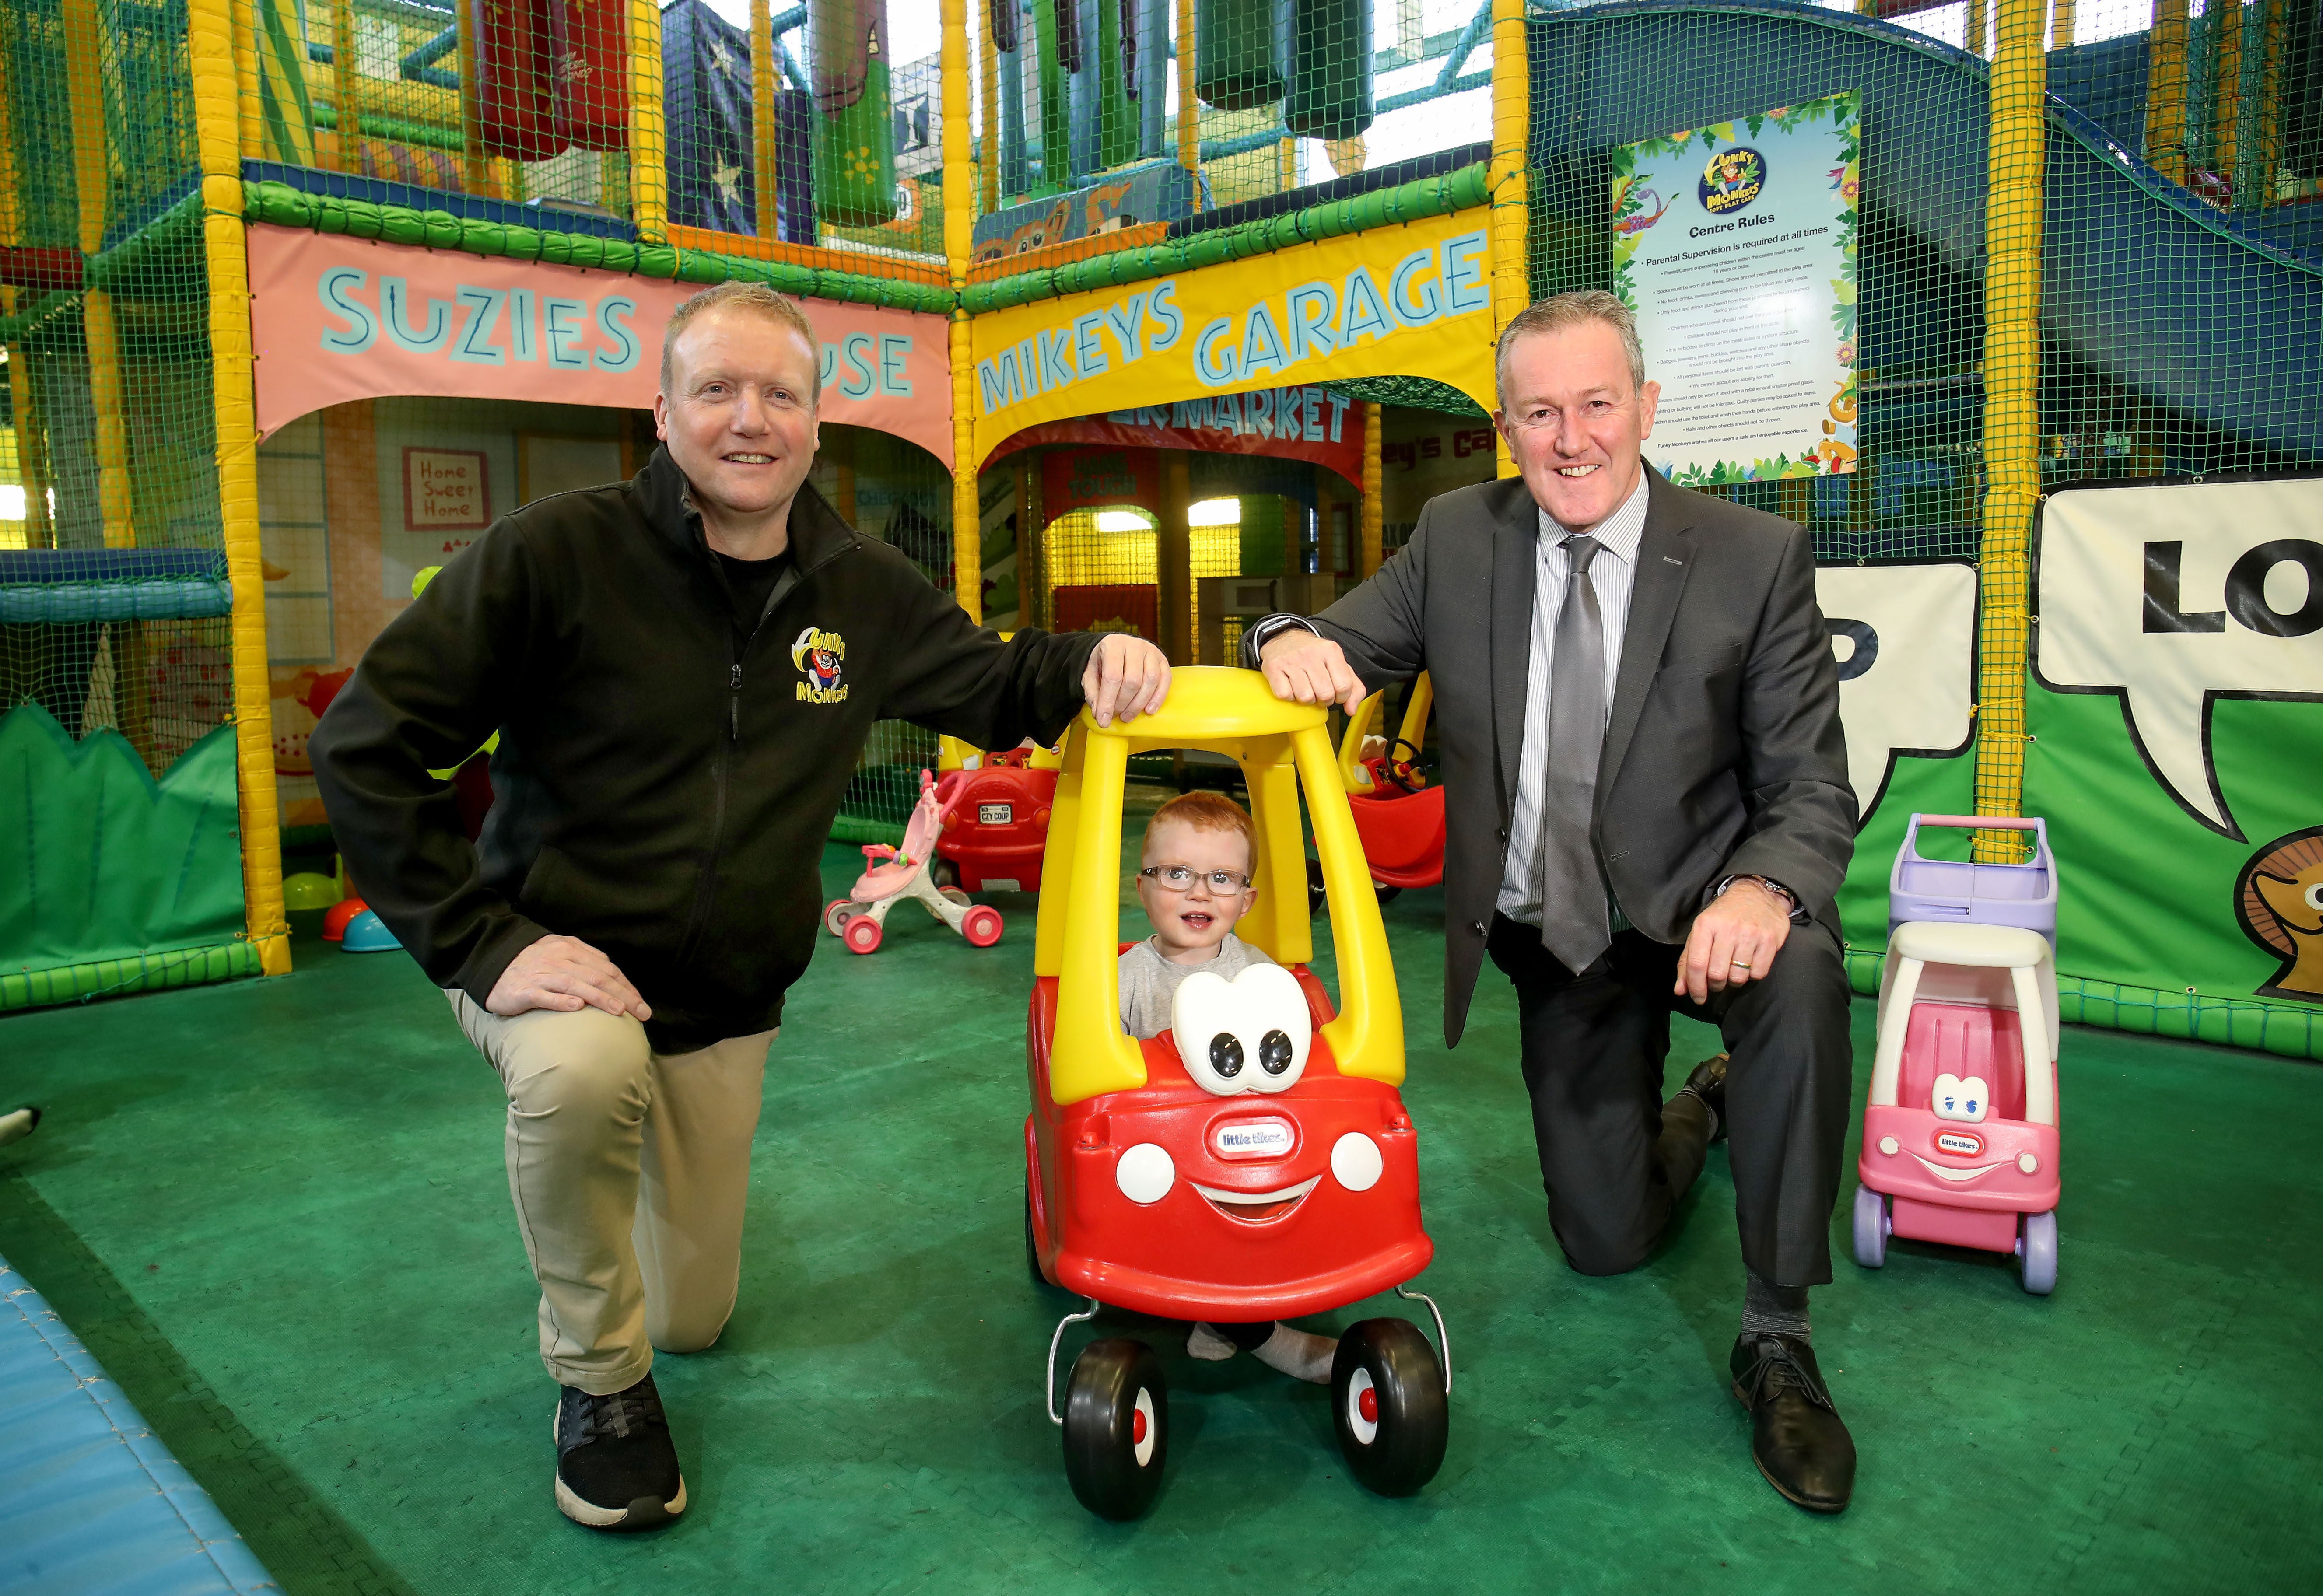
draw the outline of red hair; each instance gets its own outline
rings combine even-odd
[[[1235,802],[1214,792],[1196,791],[1176,796],[1164,803],[1149,820],[1140,851],[1150,851],[1154,830],[1165,822],[1183,823],[1197,830],[1235,832],[1243,838],[1253,869],[1255,866],[1254,828],[1249,814]]]

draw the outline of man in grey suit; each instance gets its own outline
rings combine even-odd
[[[1858,810],[1847,776],[1835,664],[1815,597],[1811,541],[1801,527],[1671,484],[1640,460],[1657,408],[1630,313],[1611,294],[1584,291],[1544,299],[1511,320],[1498,347],[1499,426],[1522,474],[1429,500],[1409,542],[1375,576],[1311,621],[1272,616],[1251,630],[1244,651],[1282,698],[1354,706],[1372,689],[1430,670],[1446,800],[1445,1039],[1455,1044],[1487,954],[1516,986],[1523,1065],[1554,1232],[1574,1269],[1595,1275],[1630,1270],[1648,1258],[1716,1139],[1728,1139],[1746,1277],[1741,1331],[1731,1357],[1733,1390],[1752,1413],[1754,1460],[1778,1492],[1804,1508],[1835,1513],[1850,1500],[1856,1454],[1812,1351],[1806,1288],[1832,1280],[1828,1239],[1851,1091],[1849,999],[1834,896],[1850,858]],[[1729,1052],[1695,1069],[1676,1097],[1660,1101],[1673,1009],[1720,1025]]]

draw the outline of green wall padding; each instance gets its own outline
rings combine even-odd
[[[114,986],[142,969],[135,985],[179,985],[214,966],[213,951],[234,941],[244,929],[234,747],[231,726],[221,726],[202,738],[156,783],[127,740],[107,729],[76,742],[41,706],[22,703],[0,718],[0,1008],[60,997],[6,999],[35,976],[75,986],[64,998]],[[81,979],[67,971],[123,960],[133,968]],[[187,966],[179,979],[161,978],[155,966]],[[202,950],[199,959],[161,959]]]
[[[123,959],[109,959],[43,969],[0,974],[0,1012],[59,1004],[139,991],[161,990],[259,976],[262,971],[255,944],[243,940],[210,947],[188,949]]]

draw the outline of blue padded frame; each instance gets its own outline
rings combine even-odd
[[[202,1489],[181,1466],[49,1304],[0,1258],[0,1591],[39,1591],[43,1596],[195,1596],[282,1591]]]

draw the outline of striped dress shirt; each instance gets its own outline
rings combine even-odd
[[[1532,612],[1520,765],[1497,910],[1513,920],[1538,926],[1541,914],[1535,863],[1547,758],[1555,628],[1572,569],[1571,556],[1562,543],[1568,531],[1539,510],[1535,594]],[[1587,573],[1599,604],[1603,641],[1605,716],[1608,722],[1635,581],[1636,562],[1648,501],[1648,477],[1641,468],[1633,491],[1604,521],[1585,532],[1602,546]],[[1629,927],[1608,884],[1607,895],[1613,931]]]

